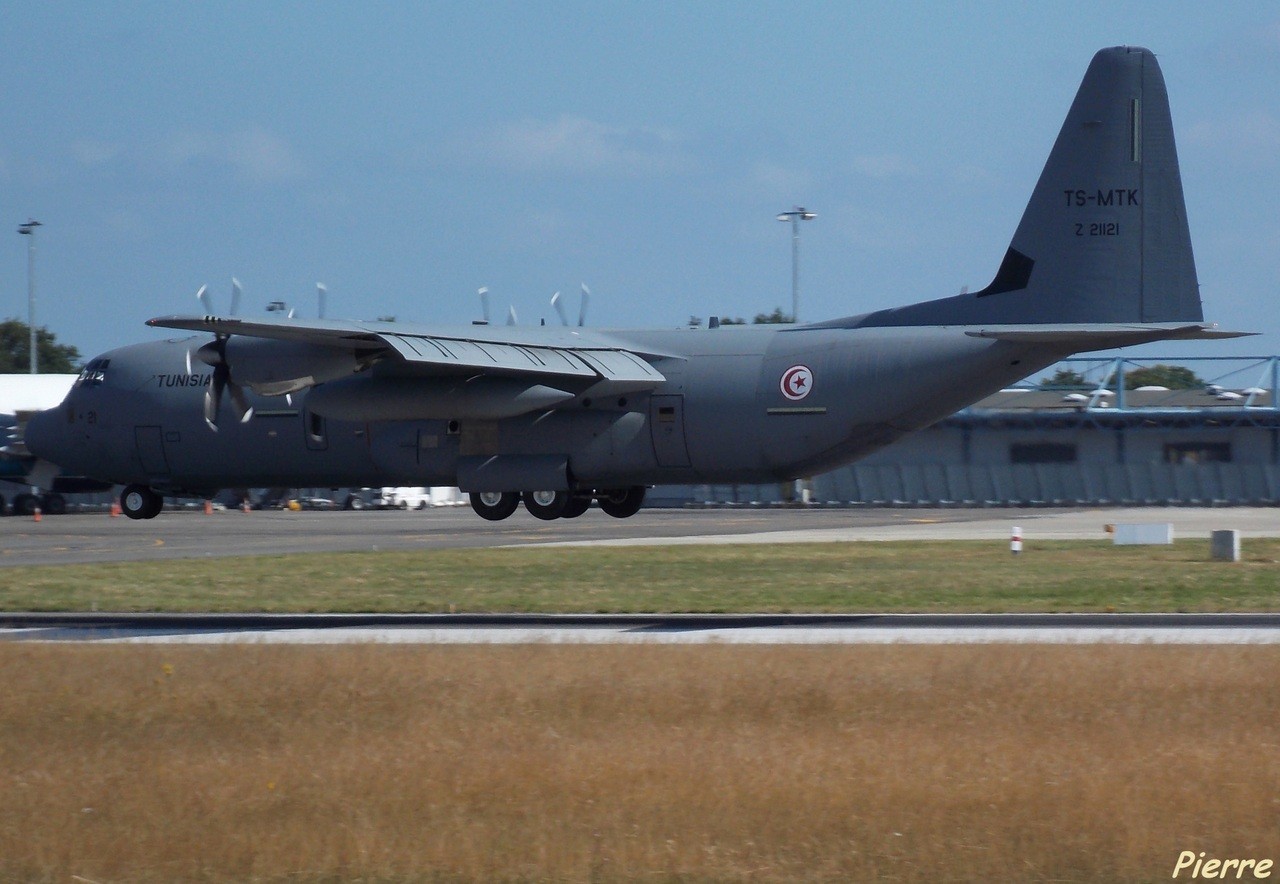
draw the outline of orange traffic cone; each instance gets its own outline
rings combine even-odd
[[[203,511],[205,515],[212,515],[213,511],[212,504],[210,500],[205,500],[204,502]]]
[[[33,516],[34,522],[42,522],[42,511],[40,507],[36,506],[34,510]]]
[[[117,501],[113,501],[110,507],[109,513],[112,518],[118,517],[122,515],[121,505]]]

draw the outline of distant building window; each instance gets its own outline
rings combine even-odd
[[[1230,443],[1208,443],[1190,442],[1188,443],[1168,443],[1164,445],[1164,458],[1166,463],[1175,464],[1226,463],[1232,462],[1232,453]]]
[[[1010,461],[1015,464],[1060,463],[1073,463],[1077,461],[1077,449],[1074,444],[1054,443],[1018,443],[1010,445]]]

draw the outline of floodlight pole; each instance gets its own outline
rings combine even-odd
[[[18,230],[20,234],[28,237],[28,314],[29,336],[29,372],[33,375],[38,374],[37,337],[35,314],[35,256],[36,252],[35,239],[35,228],[42,226],[42,223],[30,218],[26,223],[19,226]]]
[[[791,223],[792,235],[792,323],[798,323],[799,286],[799,271],[800,221],[806,221],[816,219],[816,214],[807,211],[802,207],[796,206],[791,210],[777,215],[777,220]]]

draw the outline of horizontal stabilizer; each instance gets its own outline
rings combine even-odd
[[[1206,340],[1247,336],[1253,333],[1218,330],[1216,325],[1203,323],[1191,324],[1170,323],[1133,325],[1119,324],[1089,325],[1057,325],[994,327],[967,331],[967,336],[1025,344],[1058,345],[1071,352],[1109,349],[1164,340]]]

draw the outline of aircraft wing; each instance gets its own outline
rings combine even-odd
[[[294,342],[351,351],[360,359],[371,359],[380,355],[397,356],[406,363],[436,367],[449,373],[468,372],[606,381],[633,389],[652,388],[666,378],[632,347],[596,332],[549,327],[509,327],[475,326],[452,329],[436,329],[396,323],[319,320],[249,320],[227,317],[165,316],[146,321],[151,326]],[[671,354],[643,354],[664,357]]]

